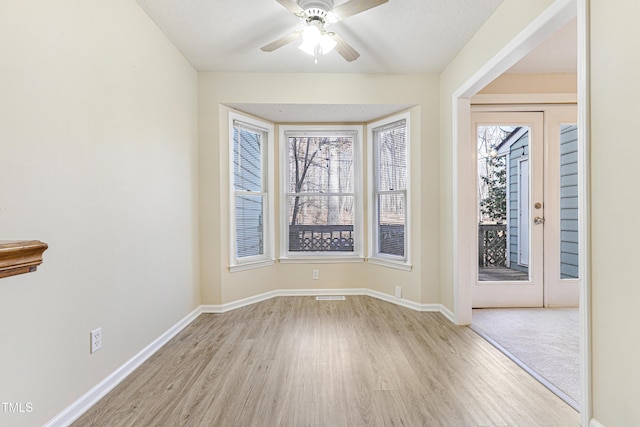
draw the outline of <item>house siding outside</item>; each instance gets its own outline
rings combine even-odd
[[[519,186],[518,165],[520,160],[529,156],[529,134],[527,131],[511,146],[508,157],[508,180],[509,184],[508,197],[509,221],[508,219],[509,236],[510,268],[519,271],[528,272],[528,267],[518,264],[519,241],[518,236],[519,203],[518,192]]]
[[[578,278],[578,172],[578,152],[577,125],[566,125],[561,127],[560,148],[560,203],[561,259],[561,279],[567,279]]]

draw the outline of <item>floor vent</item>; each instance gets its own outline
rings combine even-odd
[[[342,301],[346,300],[345,296],[316,296],[316,300],[319,301]]]

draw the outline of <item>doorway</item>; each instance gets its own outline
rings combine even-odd
[[[471,134],[477,144],[477,160],[478,272],[472,296],[474,308],[497,307],[543,307],[543,225],[541,220],[543,193],[543,112],[481,112],[473,111]],[[538,218],[535,223],[531,218],[532,214]]]
[[[477,149],[477,212],[478,258],[477,275],[472,294],[473,314],[472,328],[576,410],[580,409],[579,342],[578,338],[579,262],[578,219],[580,215],[580,158],[578,150],[577,105],[541,105],[501,106],[472,106],[470,134]]]
[[[477,273],[472,292],[472,308],[503,307],[577,307],[579,299],[579,243],[578,239],[579,197],[579,162],[576,106],[539,105],[535,106],[508,107],[502,106],[476,107],[472,109],[470,134],[476,147],[477,225]]]

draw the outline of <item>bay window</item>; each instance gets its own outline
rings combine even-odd
[[[370,227],[370,262],[378,263],[400,268],[409,268],[408,239],[410,235],[408,231],[409,193],[408,184],[409,176],[409,139],[408,135],[409,121],[409,114],[403,114],[371,124],[369,137],[371,142],[370,169],[370,217],[369,221]]]
[[[273,265],[272,220],[273,216],[271,198],[271,174],[269,170],[269,154],[273,131],[270,124],[236,114],[230,114],[231,200],[231,271],[264,265]]]
[[[281,126],[281,173],[283,188],[281,205],[282,231],[282,255],[284,259],[298,259],[313,258],[326,260],[332,258],[347,259],[362,258],[362,233],[361,220],[362,212],[360,156],[360,126]]]

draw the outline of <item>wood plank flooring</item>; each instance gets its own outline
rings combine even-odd
[[[580,415],[468,328],[455,326],[438,313],[421,313],[366,296],[348,296],[345,301],[316,301],[314,297],[280,297],[222,314],[205,314],[200,316],[72,425],[77,426],[463,426],[578,426]]]

